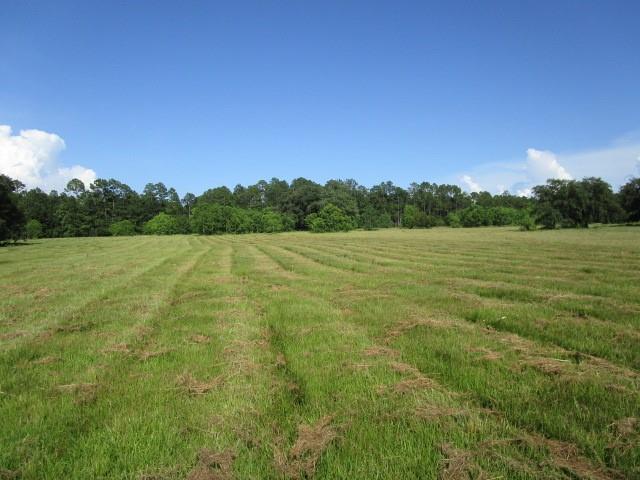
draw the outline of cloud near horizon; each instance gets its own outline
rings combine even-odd
[[[459,184],[469,192],[484,190],[494,193],[500,193],[506,190],[519,195],[529,196],[533,186],[546,183],[546,179],[579,179],[592,176],[599,177],[612,184],[614,189],[627,182],[631,177],[640,175],[640,140],[626,139],[615,142],[610,147],[572,153],[558,154],[551,151],[532,148],[527,149],[525,161],[483,164],[458,177]]]
[[[79,165],[68,167],[61,165],[58,161],[58,154],[66,148],[64,140],[56,134],[35,129],[21,130],[18,135],[13,135],[12,128],[6,125],[0,125],[0,173],[21,181],[29,188],[40,188],[45,191],[55,190],[62,191],[70,179],[77,178],[81,180],[88,186],[96,179],[96,171]]]

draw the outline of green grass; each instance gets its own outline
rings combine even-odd
[[[305,233],[208,237],[190,236],[38,240],[27,246],[0,248],[0,478],[48,479],[293,478],[640,478],[640,230],[628,226],[578,231],[519,232],[510,228],[399,230],[316,235]],[[207,461],[205,452],[220,454]]]

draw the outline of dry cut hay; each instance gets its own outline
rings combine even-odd
[[[400,362],[392,362],[388,365],[395,371],[402,374],[409,374],[419,376],[421,375],[420,371],[416,368],[408,364]]]
[[[57,389],[62,392],[67,392],[73,394],[75,397],[75,403],[80,404],[84,404],[92,402],[96,399],[97,393],[98,385],[94,383],[75,383],[62,385],[57,386]]]
[[[0,467],[0,480],[11,480],[18,479],[22,476],[18,470],[11,470],[4,468]]]
[[[479,359],[490,361],[494,361],[502,359],[502,354],[483,347],[472,347],[467,350],[470,352],[478,353],[482,354]]]
[[[530,435],[526,440],[530,443],[534,444],[543,445],[549,452],[551,459],[551,463],[562,470],[569,471],[574,477],[595,480],[608,480],[620,478],[617,472],[594,464],[588,459],[579,454],[579,450],[575,445],[565,442]]]
[[[59,357],[51,356],[45,356],[31,362],[34,364],[41,365],[48,365],[56,362],[60,360],[60,358]]]
[[[437,385],[433,380],[423,376],[418,377],[404,380],[399,382],[395,384],[393,388],[394,392],[401,394],[406,394],[418,390],[433,388]]]
[[[126,343],[117,343],[105,348],[101,350],[101,352],[106,354],[111,353],[115,353],[130,354],[131,352],[130,348],[129,347]]]
[[[228,449],[220,452],[216,452],[206,449],[202,449],[198,454],[198,463],[187,476],[187,480],[229,480],[233,478],[233,463],[236,457],[235,451]]]
[[[25,333],[23,332],[10,332],[8,333],[0,334],[0,340],[9,340],[21,337],[25,335]]]
[[[635,417],[626,417],[614,422],[611,426],[616,438],[607,446],[611,449],[616,449],[623,453],[638,447],[640,444],[640,420]]]
[[[286,359],[283,353],[278,353],[276,357],[275,366],[278,368],[282,368],[286,367],[287,363]]]
[[[421,318],[414,320],[409,320],[398,323],[394,327],[387,331],[384,341],[387,345],[391,343],[397,338],[409,331],[420,326],[427,326],[437,328],[441,328],[446,327],[451,328],[460,326],[460,324],[451,320],[443,319]]]
[[[447,407],[438,405],[428,404],[416,407],[414,414],[419,418],[427,420],[432,420],[444,417],[466,416],[469,412],[463,409]]]
[[[325,449],[336,439],[337,435],[335,430],[331,425],[334,416],[325,416],[320,419],[313,425],[302,424],[298,426],[298,436],[296,441],[287,454],[276,448],[274,451],[274,461],[276,469],[287,478],[296,479],[310,478],[314,475],[317,463]]]
[[[172,351],[172,349],[166,348],[161,348],[163,349],[153,350],[144,350],[137,353],[137,356],[141,361],[145,361],[151,358],[157,357],[163,355]]]
[[[208,392],[214,388],[222,384],[223,380],[222,376],[216,377],[210,381],[203,382],[196,379],[189,373],[181,374],[177,379],[178,386],[182,388],[191,395],[202,395]]]
[[[210,342],[210,337],[206,335],[197,334],[190,336],[190,341],[193,343],[201,344],[205,344]]]
[[[396,357],[400,354],[397,350],[387,347],[374,345],[365,349],[363,353],[366,356],[381,356]]]
[[[443,480],[467,480],[471,478],[482,478],[483,473],[481,469],[474,460],[474,452],[467,450],[459,449],[448,443],[446,443],[440,446],[440,450],[444,457],[443,466],[438,477]]]

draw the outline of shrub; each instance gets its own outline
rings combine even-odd
[[[454,228],[458,228],[462,226],[461,222],[460,217],[457,213],[453,212],[451,212],[447,215],[446,220],[446,224],[450,227]]]
[[[476,227],[484,225],[490,225],[490,221],[485,208],[477,205],[473,205],[460,211],[460,220],[463,227]]]
[[[402,226],[406,228],[430,228],[436,225],[436,221],[435,217],[426,214],[413,205],[406,205],[404,209],[404,213],[402,219]]]
[[[536,223],[540,224],[543,228],[548,229],[555,229],[562,219],[560,212],[547,204],[541,204],[536,209]]]
[[[109,227],[109,232],[114,236],[131,236],[136,234],[135,225],[132,221],[128,220],[123,220],[116,222],[112,223]]]
[[[342,210],[334,205],[329,203],[325,206],[317,213],[312,213],[306,217],[305,222],[308,227],[311,231],[316,233],[327,232],[348,231],[354,229],[354,224],[351,218],[344,214]]]
[[[175,216],[161,212],[143,225],[143,231],[145,234],[156,235],[168,235],[181,233],[181,225]]]
[[[36,219],[31,219],[26,223],[25,228],[26,237],[30,239],[36,239],[41,237],[43,229],[41,222]]]
[[[258,222],[260,222],[256,231],[268,233],[273,233],[285,231],[293,229],[295,223],[293,219],[276,211],[267,209],[262,212]]]
[[[531,231],[536,229],[536,224],[533,218],[529,215],[525,213],[526,214],[522,215],[521,216],[517,221],[518,226],[519,224],[519,229],[522,231]]]

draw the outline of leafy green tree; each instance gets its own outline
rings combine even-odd
[[[271,210],[265,210],[261,215],[260,221],[260,225],[258,231],[269,233],[281,232],[287,230],[289,226],[284,216],[278,212]]]
[[[109,230],[112,236],[131,236],[136,234],[136,229],[135,224],[131,221],[126,219],[115,222],[110,225]]]
[[[536,225],[535,221],[529,214],[525,212],[525,213],[517,218],[516,222],[519,227],[521,231],[531,231],[536,229]]]
[[[402,219],[402,223],[403,227],[411,229],[418,226],[419,220],[420,211],[413,205],[405,205]]]
[[[473,205],[460,211],[460,221],[463,227],[477,227],[491,224],[487,215],[487,210],[483,207],[477,205]]]
[[[69,195],[77,197],[85,193],[86,188],[84,182],[76,178],[74,178],[68,182],[65,189],[65,193]]]
[[[588,223],[611,223],[619,220],[624,217],[624,211],[621,207],[610,185],[600,178],[594,177],[589,177],[583,179],[580,183],[586,193],[588,204]]]
[[[36,239],[42,237],[43,228],[41,223],[36,219],[31,219],[26,223],[25,228],[26,237],[30,239]]]
[[[192,193],[186,193],[183,197],[181,201],[181,202],[183,206],[187,211],[187,215],[189,219],[191,216],[191,211],[196,202],[196,196]]]
[[[197,202],[199,204],[205,203],[222,205],[225,206],[229,206],[233,205],[234,201],[233,195],[231,191],[225,186],[215,188],[206,190],[203,194],[198,197]]]
[[[4,175],[0,175],[0,243],[9,240],[16,241],[22,237],[25,220],[24,216],[18,205],[18,199],[15,192],[19,188],[21,184]]]
[[[196,233],[205,234],[203,235],[223,233],[227,229],[222,206],[214,203],[204,203],[196,205],[193,209],[190,221],[192,231]]]
[[[546,228],[556,228],[551,226],[554,222],[566,227],[588,227],[594,208],[590,202],[588,190],[583,182],[572,180],[549,179],[546,185],[540,185],[533,188],[534,197],[536,201],[536,210],[539,221]]]
[[[323,188],[322,197],[320,203],[323,206],[330,203],[338,207],[347,215],[353,218],[357,217],[358,213],[358,204],[356,199],[357,191],[357,181],[350,179],[348,180],[329,180]]]
[[[180,225],[176,217],[165,213],[166,212],[161,212],[144,224],[143,231],[145,234],[152,235],[169,235],[183,233]]]
[[[450,227],[454,228],[458,228],[462,226],[462,221],[461,223],[460,215],[454,212],[451,212],[447,214],[446,220],[446,224]]]
[[[500,226],[512,225],[516,222],[517,210],[507,207],[492,207],[487,209],[486,213],[488,218],[491,225]]]
[[[560,212],[547,203],[543,203],[536,208],[536,222],[541,225],[545,229],[555,229],[560,223],[562,219],[562,216]]]
[[[629,221],[640,221],[640,178],[633,178],[620,188],[618,196],[620,200],[620,203],[626,214]]]
[[[286,200],[283,205],[283,211],[292,215],[296,218],[296,227],[303,230],[306,224],[305,219],[310,213],[314,213],[320,210],[323,189],[322,186],[310,180],[303,178],[298,178],[293,180],[287,194]]]
[[[48,194],[37,188],[21,192],[18,197],[18,204],[20,209],[23,213],[25,218],[38,220],[42,226],[42,236],[47,237],[52,237],[57,235],[58,231],[58,226],[55,215],[59,204],[59,196],[54,192]]]
[[[311,231],[319,233],[324,232],[329,232],[348,231],[354,229],[354,224],[353,220],[342,212],[342,210],[332,204],[327,204],[317,213],[313,213],[307,216],[306,221],[307,226]]]

